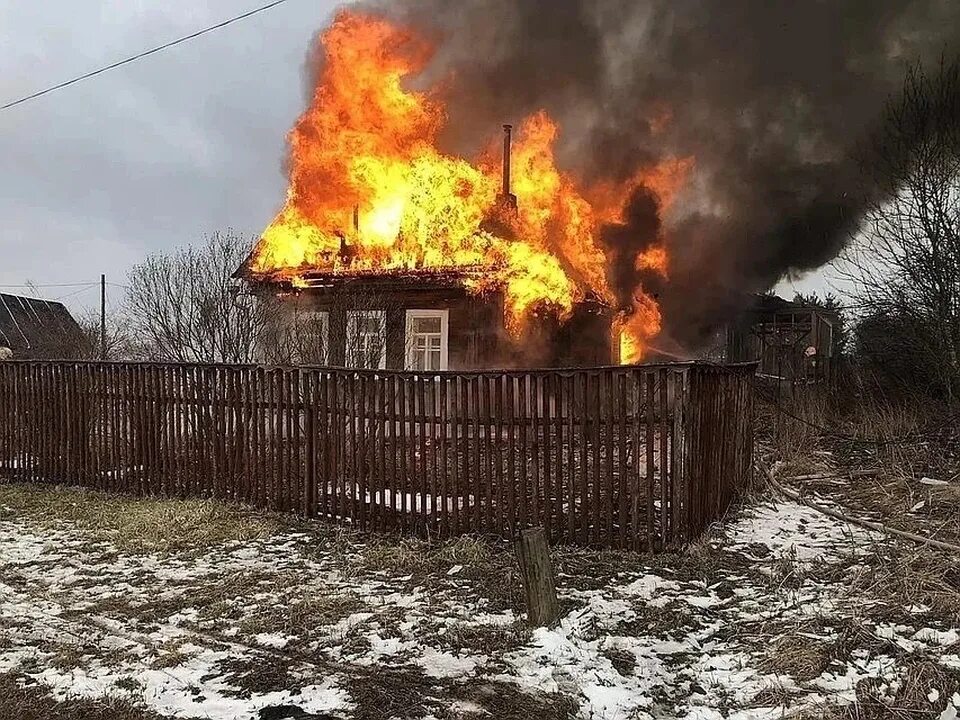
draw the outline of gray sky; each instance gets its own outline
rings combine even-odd
[[[252,236],[263,229],[282,202],[286,182],[281,169],[285,135],[303,106],[302,64],[311,38],[327,19],[334,3],[322,0],[290,0],[278,7],[143,60],[0,113],[0,214],[4,227],[0,242],[0,285],[93,282],[105,271],[109,281],[124,283],[127,269],[148,253],[190,243],[209,231],[230,227]],[[0,104],[265,4],[265,0],[221,0],[201,3],[194,0],[0,0]],[[95,288],[63,298],[75,311],[94,307],[99,299]],[[78,288],[42,288],[35,292],[7,287],[8,292],[62,298]],[[123,290],[110,288],[115,302]]]

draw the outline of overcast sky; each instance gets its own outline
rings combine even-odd
[[[213,230],[230,227],[253,236],[265,227],[281,203],[286,183],[281,169],[285,135],[303,106],[302,64],[311,38],[326,22],[334,3],[315,0],[289,0],[278,7],[143,60],[0,113],[0,218],[0,285],[95,282],[104,271],[111,282],[123,283],[128,268],[148,253],[186,244]],[[192,0],[0,0],[0,104],[265,4],[264,0],[225,0],[203,3]],[[91,288],[63,298],[74,310],[97,305],[97,290]],[[78,288],[40,288],[35,294],[26,289],[4,288],[8,292],[62,298]],[[123,290],[111,287],[116,302]]]

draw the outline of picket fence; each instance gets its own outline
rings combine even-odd
[[[12,361],[0,363],[0,476],[11,480],[75,485],[147,496],[226,499],[269,509],[331,519],[360,529],[405,531],[434,536],[489,532],[513,538],[524,527],[543,526],[552,542],[654,551],[692,539],[723,513],[752,468],[753,365],[674,364],[560,370],[420,373],[307,367],[291,368],[233,365]]]

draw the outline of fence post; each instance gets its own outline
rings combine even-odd
[[[559,606],[556,592],[555,583],[545,532],[542,527],[524,530],[515,544],[521,579],[525,594],[528,613],[528,622],[536,627],[553,625],[559,617]]]

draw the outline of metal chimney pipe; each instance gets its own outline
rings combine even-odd
[[[511,143],[512,125],[508,124],[503,124],[504,134],[503,146],[502,189],[502,193],[505,197],[509,197],[511,193]]]

